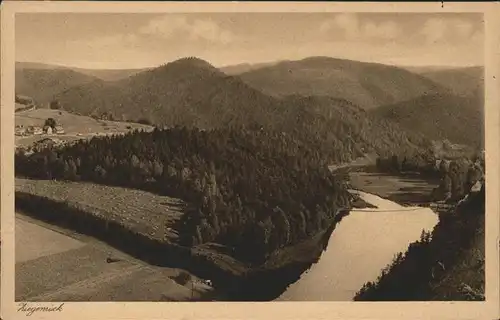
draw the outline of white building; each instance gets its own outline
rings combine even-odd
[[[55,127],[55,133],[60,134],[64,134],[64,128],[61,126],[59,125]]]

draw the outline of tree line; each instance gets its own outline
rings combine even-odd
[[[464,156],[454,159],[439,159],[430,152],[407,154],[395,154],[378,157],[376,161],[376,167],[379,171],[397,174],[408,172],[415,172],[428,178],[432,178],[439,181],[439,185],[434,191],[432,196],[433,200],[444,200],[452,202],[458,201],[468,194],[474,184],[484,178],[484,158],[480,155],[475,155],[470,158]]]

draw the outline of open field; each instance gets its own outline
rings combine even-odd
[[[21,137],[17,136],[15,141],[17,146],[28,146],[39,140],[49,137],[56,137],[62,140],[70,141],[79,139],[88,138],[101,134],[122,134],[134,129],[152,130],[151,126],[134,123],[96,120],[90,117],[73,114],[63,110],[41,109],[36,109],[27,111],[21,112],[15,114],[15,125],[32,126],[37,126],[42,127],[48,118],[53,118],[57,124],[62,125],[65,131],[65,134],[42,135]]]
[[[80,248],[84,245],[84,243],[75,239],[71,238],[59,233],[29,222],[25,219],[16,219],[15,228],[16,252],[15,259],[16,263],[20,263],[37,259],[42,257]]]
[[[16,213],[16,288],[15,297],[17,301],[178,301],[210,299],[211,288],[201,282],[195,277],[180,269],[157,267],[131,257],[94,239],[32,219],[20,213]],[[106,258],[113,258],[114,262],[108,263]]]
[[[350,182],[353,189],[359,190],[377,195],[383,198],[405,205],[416,205],[429,202],[432,191],[437,185],[436,181],[425,180],[417,177],[392,176],[387,174],[357,171],[349,172]]]
[[[35,180],[16,178],[16,195],[20,193],[28,196],[32,195],[68,205],[69,207],[87,212],[95,217],[119,223],[124,227],[151,238],[162,241],[166,240],[172,242],[177,238],[176,232],[168,228],[183,215],[182,209],[185,204],[178,199],[162,196],[139,190],[107,186],[81,182],[68,182],[49,180]]]

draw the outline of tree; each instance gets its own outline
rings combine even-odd
[[[70,158],[67,162],[67,170],[68,168],[67,176],[69,180],[77,179],[77,169],[75,161],[74,161],[71,159]]]
[[[445,160],[443,158],[440,162],[439,166],[439,170],[442,175],[446,174],[448,172],[449,168],[448,162]]]
[[[97,165],[94,170],[94,175],[95,173],[96,177],[98,180],[105,179],[105,178],[107,174],[106,170],[100,165]]]
[[[444,176],[442,183],[442,189],[445,199],[447,199],[451,197],[452,195],[452,179],[448,173]]]
[[[49,118],[45,120],[44,126],[48,126],[54,129],[55,128],[57,124],[55,120],[56,119],[50,118]]]
[[[142,118],[138,120],[137,123],[147,125],[151,125],[152,123],[149,119],[143,118]]]
[[[275,219],[276,223],[274,225],[276,226],[276,230],[279,234],[280,240],[280,244],[285,245],[289,243],[291,239],[291,228],[290,223],[285,213],[280,207],[276,207],[273,211],[273,215],[275,215]]]
[[[396,172],[400,172],[401,170],[401,164],[397,155],[393,155],[391,158],[391,163],[393,168]]]
[[[164,167],[162,163],[160,161],[156,160],[154,160],[153,165],[153,176],[155,179],[159,179],[163,174]]]
[[[62,109],[62,107],[59,101],[57,100],[52,100],[49,105],[50,109],[57,110]]]
[[[474,164],[475,165],[470,166],[467,172],[466,179],[465,184],[464,182],[464,187],[466,191],[469,191],[472,187],[481,177],[480,169]]]
[[[132,168],[138,168],[140,164],[140,161],[138,157],[134,154],[133,153],[130,159],[130,164]]]

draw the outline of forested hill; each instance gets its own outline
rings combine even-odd
[[[484,90],[484,67],[478,66],[472,67],[452,68],[441,70],[430,70],[416,71],[421,75],[449,89],[452,94],[460,96],[472,96]]]
[[[157,125],[197,127],[203,129],[212,129],[226,127],[239,127],[291,134],[295,138],[310,144],[330,162],[342,162],[365,153],[374,151],[378,153],[393,149],[402,149],[409,152],[431,145],[418,133],[407,133],[400,127],[386,120],[372,116],[354,104],[347,101],[326,96],[309,97],[289,96],[279,99],[268,96],[250,87],[238,78],[226,75],[205,61],[194,58],[185,58],[160,67],[111,84],[103,82],[95,82],[68,90],[57,97],[64,109],[86,115],[110,113],[117,119],[122,115],[125,120],[147,119]]]
[[[268,62],[251,64],[249,63],[245,63],[225,66],[220,68],[221,71],[228,75],[238,75],[249,71],[254,70],[273,65],[274,65],[280,62],[278,61],[274,61],[276,62]]]
[[[179,125],[194,126],[205,129],[242,124],[263,124],[269,121],[269,116],[273,119],[278,107],[272,98],[266,96],[254,89],[250,88],[237,78],[228,76],[206,62],[195,58],[184,58],[151,70],[145,71],[123,80],[111,83],[106,83],[102,86],[84,85],[67,90],[56,97],[65,110],[77,112],[84,115],[100,115],[105,112],[111,113],[115,119],[136,121],[140,119],[146,119],[157,125],[165,125],[170,126]]]
[[[99,79],[92,76],[77,72],[73,70],[61,68],[52,69],[32,68],[22,68],[16,65],[15,86],[16,94],[24,95],[32,97],[36,103],[46,105],[58,94],[75,86],[91,83]]]
[[[341,100],[328,97],[303,97],[291,96],[283,99],[283,103],[289,106],[283,116],[284,120],[280,122],[281,126],[275,129],[288,133],[299,139],[316,151],[330,164],[347,162],[363,155],[374,152],[380,155],[392,154],[396,152],[410,157],[427,154],[432,145],[427,138],[416,132],[407,132],[401,127],[385,119],[374,117],[364,110],[345,100]]]
[[[448,90],[425,77],[401,68],[393,66],[325,57],[311,57],[297,61],[285,61],[269,66],[250,71],[239,75],[241,79],[251,86],[258,89],[267,94],[277,96],[296,94],[308,96],[313,95],[325,95],[348,100],[365,109],[370,109],[380,106],[407,100],[426,94],[438,93]]]
[[[398,123],[403,127],[414,132],[423,132],[428,137],[435,140],[448,140],[454,143],[463,144],[480,149],[484,147],[484,113],[483,109],[484,101],[482,92],[476,92],[473,96],[462,97],[450,94],[445,94],[429,95],[392,105],[381,107],[373,111],[373,114],[385,119]]]
[[[130,133],[119,137],[101,137],[56,150],[49,149],[27,156],[20,153],[16,154],[16,175],[45,179],[83,180],[142,189],[182,198],[189,202],[191,208],[176,227],[180,238],[180,244],[190,246],[213,241],[232,248],[239,259],[252,263],[262,261],[267,254],[280,247],[303,240],[328,227],[340,211],[350,208],[350,196],[343,184],[343,180],[335,177],[326,166],[321,165],[319,155],[301,141],[285,135],[261,130],[249,130],[242,128],[201,131],[197,129],[173,128],[172,129]]]
[[[74,67],[51,64],[38,63],[30,62],[16,62],[15,66],[16,72],[16,76],[22,74],[26,70],[36,70],[40,74],[52,74],[55,70],[62,71],[70,71],[94,78],[97,78],[106,81],[115,81],[129,77],[140,72],[145,71],[150,68],[132,69],[94,69]],[[40,90],[44,90],[41,87]]]

